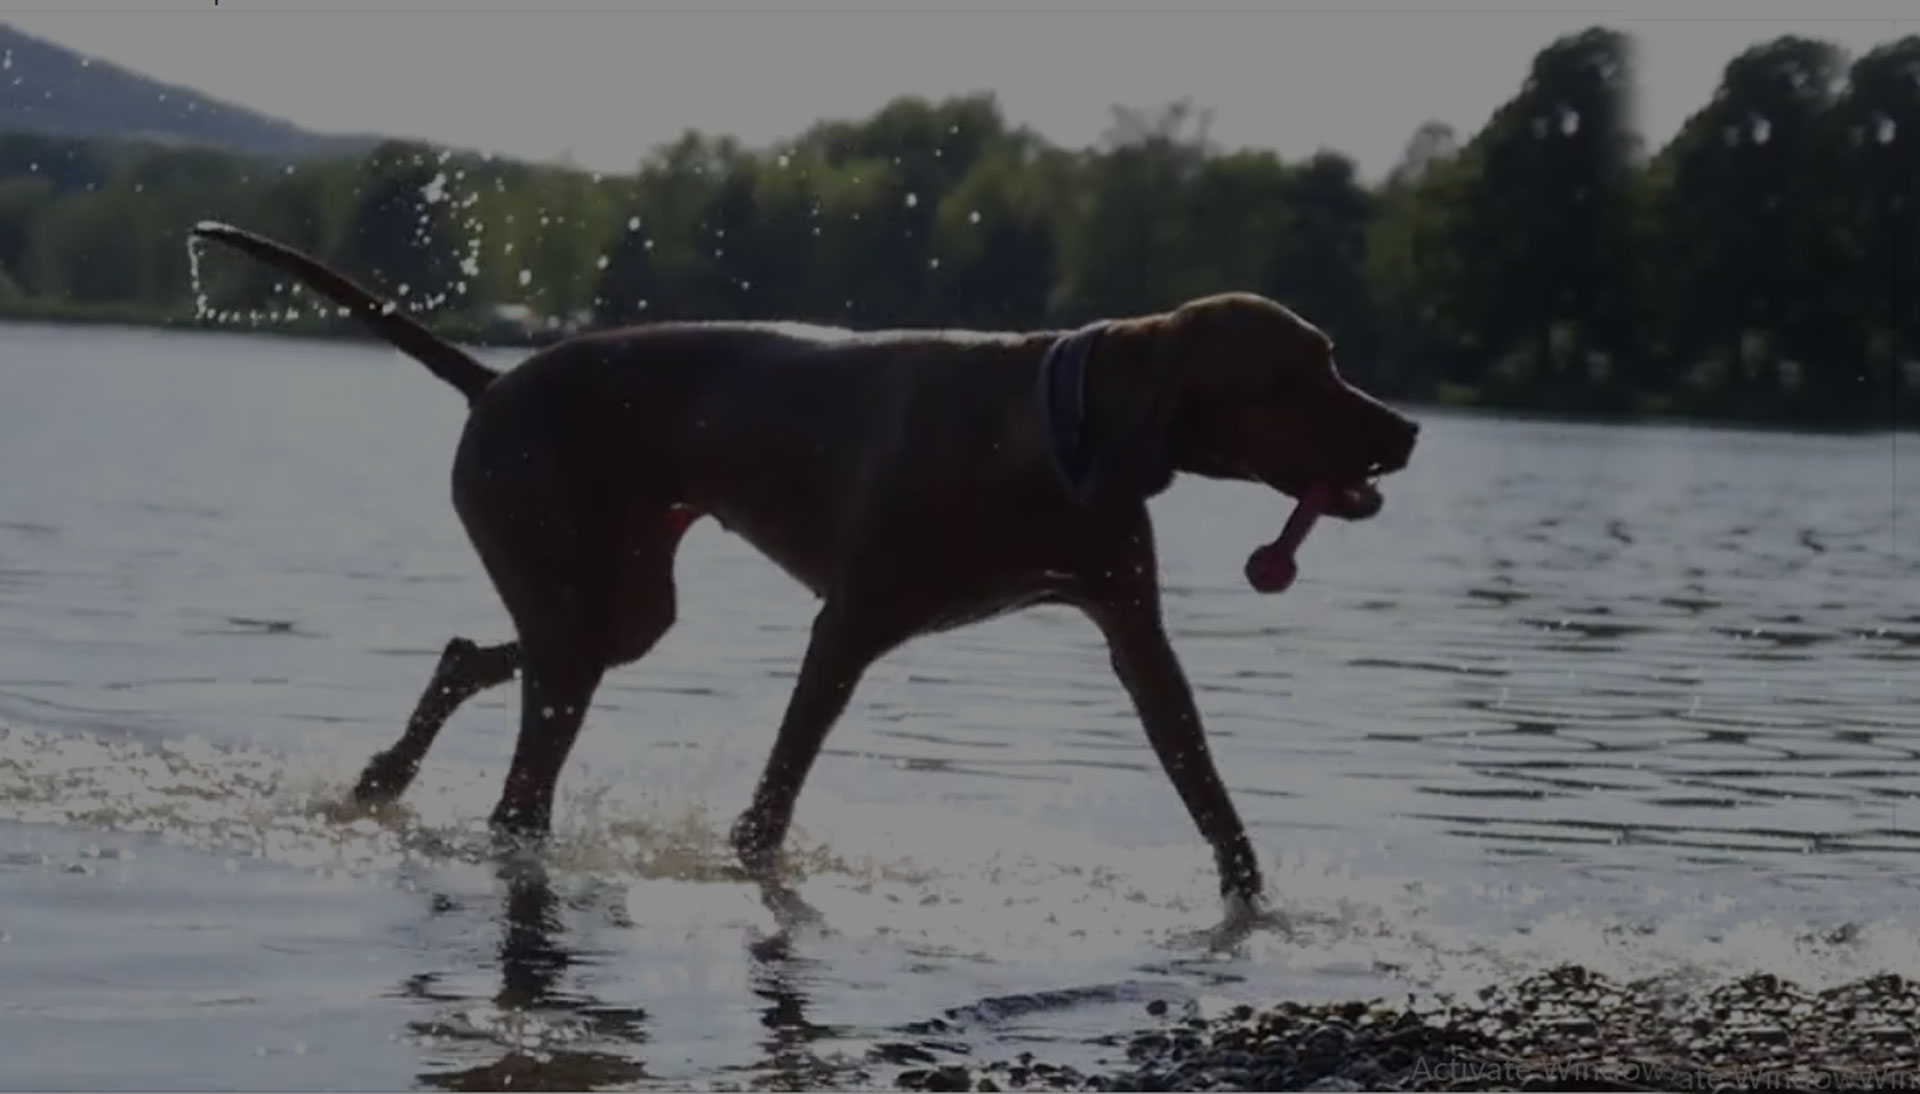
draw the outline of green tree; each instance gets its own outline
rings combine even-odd
[[[449,294],[458,267],[448,242],[449,212],[445,198],[446,174],[436,153],[424,146],[398,141],[384,143],[366,158],[357,201],[337,256],[345,269],[406,306],[417,307],[421,301]]]
[[[1822,328],[1832,279],[1848,280],[1829,244],[1834,143],[1830,114],[1842,73],[1843,57],[1832,45],[1790,35],[1746,50],[1727,66],[1713,100],[1690,119],[1659,158],[1657,207],[1658,273],[1649,281],[1671,351],[1743,413],[1764,413],[1781,399],[1783,358],[1818,361],[1834,355],[1834,331]]]
[[[1372,385],[1380,381],[1378,321],[1368,281],[1367,256],[1369,229],[1376,215],[1375,198],[1359,181],[1351,159],[1325,151],[1288,172],[1281,189],[1266,204],[1283,206],[1286,229],[1271,250],[1262,287],[1309,317],[1333,338],[1344,371],[1357,380]],[[1258,233],[1262,218],[1254,217],[1250,226]],[[1250,200],[1237,203],[1243,206],[1259,206]]]
[[[1882,45],[1859,58],[1851,67],[1846,90],[1831,114],[1840,196],[1834,228],[1857,263],[1858,275],[1838,286],[1833,314],[1838,329],[1856,332],[1855,369],[1864,382],[1840,387],[1858,389],[1864,418],[1884,421],[1890,416],[1907,417],[1920,406],[1920,379],[1901,362],[1920,358],[1920,190],[1920,34]]]
[[[78,304],[121,304],[153,300],[146,288],[143,237],[148,227],[138,206],[124,190],[77,195],[52,205],[36,226],[32,242],[31,283],[48,296]]]
[[[995,328],[1024,328],[1042,326],[1052,320],[1051,295],[1060,275],[1057,214],[1074,168],[1069,158],[1044,146],[1030,135],[1021,135],[978,157],[969,171],[943,199],[936,213],[931,250],[933,255],[932,288],[954,324]]]
[[[1185,223],[1187,191],[1202,174],[1211,149],[1208,132],[1211,117],[1182,101],[1153,113],[1118,107],[1098,153],[1083,157],[1077,192],[1066,210],[1061,240],[1063,264],[1055,307],[1073,322],[1104,316],[1159,310],[1178,304],[1179,290],[1171,286],[1183,279],[1191,284],[1192,255]]]
[[[54,199],[54,188],[51,180],[43,177],[16,177],[0,182],[0,273],[4,273],[16,292],[30,292],[33,287],[28,265],[34,227],[46,214]]]
[[[1469,274],[1481,287],[1475,321],[1499,381],[1531,388],[1534,398],[1566,407],[1595,397],[1596,366],[1630,349],[1624,339],[1631,328],[1630,253],[1622,244],[1631,238],[1631,169],[1628,121],[1633,62],[1627,39],[1616,31],[1597,28],[1559,39],[1537,55],[1520,93],[1497,111],[1486,128],[1469,143],[1468,157],[1477,174],[1462,219]]]

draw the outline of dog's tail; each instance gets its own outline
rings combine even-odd
[[[225,244],[264,263],[292,274],[324,297],[345,308],[369,328],[463,394],[471,404],[500,374],[435,334],[365,288],[312,257],[277,242],[233,226],[205,220],[194,227],[192,236]]]

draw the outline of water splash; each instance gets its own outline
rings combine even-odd
[[[205,322],[212,313],[210,307],[208,296],[205,290],[201,265],[203,241],[200,237],[191,234],[187,237],[186,246],[189,265],[189,284],[193,297],[196,321]],[[202,222],[201,227],[207,227],[211,222]]]
[[[1727,918],[1709,895],[1671,896],[1641,925],[1574,908],[1531,916],[1512,930],[1489,925],[1531,902],[1527,893],[1495,886],[1456,895],[1474,914],[1441,915],[1442,892],[1411,878],[1358,872],[1325,854],[1295,853],[1267,862],[1269,910],[1221,951],[1203,929],[1220,915],[1209,859],[1188,843],[1125,847],[929,802],[904,807],[818,803],[809,824],[790,838],[789,870],[801,897],[841,934],[991,963],[1161,962],[1225,961],[1251,995],[1271,992],[1276,979],[1305,994],[1389,993],[1395,985],[1461,991],[1573,960],[1622,982],[1647,977],[1698,985],[1765,970],[1816,987],[1876,972],[1920,975],[1920,935],[1910,923],[1860,922],[1826,930],[1759,917]],[[426,865],[491,863],[485,820],[500,773],[443,761],[422,777],[403,804],[369,812],[350,805],[345,795],[362,757],[320,737],[291,753],[213,745],[194,737],[157,744],[0,727],[0,821],[141,836],[231,862],[253,860],[371,879]],[[671,898],[702,909],[743,881],[731,855],[725,820],[696,798],[664,797],[616,781],[578,787],[563,795],[543,861],[553,870],[618,882],[653,910]]]

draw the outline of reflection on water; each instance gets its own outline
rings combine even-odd
[[[628,1087],[654,1080],[646,1065],[649,1014],[645,1007],[610,1005],[579,985],[597,962],[571,935],[563,913],[569,910],[538,858],[522,852],[497,862],[499,944],[492,964],[499,974],[490,1009],[475,1008],[470,999],[443,991],[433,974],[410,974],[392,994],[430,1007],[436,1015],[406,1020],[407,1032],[433,1066],[416,1077],[422,1086],[451,1090],[571,1090]],[[782,883],[770,882],[761,887],[778,929],[746,943],[752,995],[762,1001],[756,1059],[718,1069],[753,1088],[796,1089],[830,1086],[867,1076],[859,1060],[839,1051],[822,1051],[821,1043],[847,1038],[851,1031],[810,1021],[805,983],[815,962],[795,952],[789,932],[816,924],[819,916]],[[620,894],[596,885],[578,895],[571,910],[589,914],[608,911]],[[428,901],[429,915],[454,913],[455,903],[435,895]],[[889,1058],[898,1063],[927,1053],[902,1043]]]
[[[282,341],[12,328],[0,333],[0,463],[54,471],[0,476],[0,1001],[0,1048],[21,1085],[292,1087],[580,1088],[659,1084],[818,1085],[974,1054],[1098,1047],[1148,1003],[1398,991],[1572,959],[1621,975],[1719,976],[1757,967],[1815,984],[1881,970],[1920,973],[1912,911],[1920,837],[1920,521],[1920,447],[1871,438],[1530,424],[1436,415],[1378,521],[1319,528],[1302,552],[1303,580],[1282,599],[1246,592],[1240,563],[1284,518],[1281,504],[1250,488],[1185,482],[1157,503],[1168,617],[1230,784],[1268,865],[1275,917],[1221,949],[1211,863],[1149,751],[1090,624],[1048,609],[918,642],[875,668],[803,795],[788,887],[763,892],[737,876],[723,833],[748,795],[790,687],[814,605],[778,572],[712,526],[696,526],[679,561],[682,620],[651,657],[608,680],[563,785],[554,844],[536,859],[494,860],[483,832],[512,741],[512,694],[491,692],[457,715],[401,807],[369,818],[335,808],[362,760],[390,740],[450,634],[494,641],[506,624],[443,497],[460,405],[382,350]]]
[[[559,905],[543,865],[521,857],[504,862],[498,874],[505,893],[497,958],[501,986],[492,1001],[500,1016],[492,1024],[464,1026],[444,1020],[409,1021],[409,1032],[441,1053],[444,1042],[500,1050],[502,1054],[484,1064],[429,1071],[417,1077],[423,1085],[450,1090],[578,1090],[637,1083],[650,1077],[635,1053],[646,1041],[646,1010],[605,1005],[591,997],[567,991],[562,978],[583,958],[569,949]],[[412,976],[403,988],[408,996],[430,1002],[455,1002],[432,997],[430,980]]]

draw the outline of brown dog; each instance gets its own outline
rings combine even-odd
[[[1162,625],[1154,537],[1146,503],[1180,472],[1263,483],[1297,498],[1312,492],[1333,516],[1364,520],[1380,508],[1371,478],[1406,466],[1419,427],[1339,377],[1328,337],[1282,306],[1251,294],[1213,295],[1160,315],[1094,324],[1078,331],[1012,334],[860,333],[768,324],[667,323],[576,336],[498,374],[312,258],[236,228],[206,222],[194,231],[295,275],[466,395],[471,409],[451,470],[456,512],[514,622],[518,640],[488,647],[453,638],[400,741],[370,762],[355,792],[364,803],[401,795],[443,723],[465,698],[521,674],[521,729],[492,826],[504,834],[545,833],[557,779],[603,673],[642,658],[675,622],[674,550],[691,522],[708,515],[748,541],[822,599],[795,688],[752,803],[732,829],[732,842],[749,870],[767,871],[785,835],[808,770],[866,668],[902,642],[1036,604],[1073,604],[1099,627],[1156,754],[1216,857],[1223,894],[1256,903],[1262,883],[1254,852],[1211,758],[1190,688]]]

